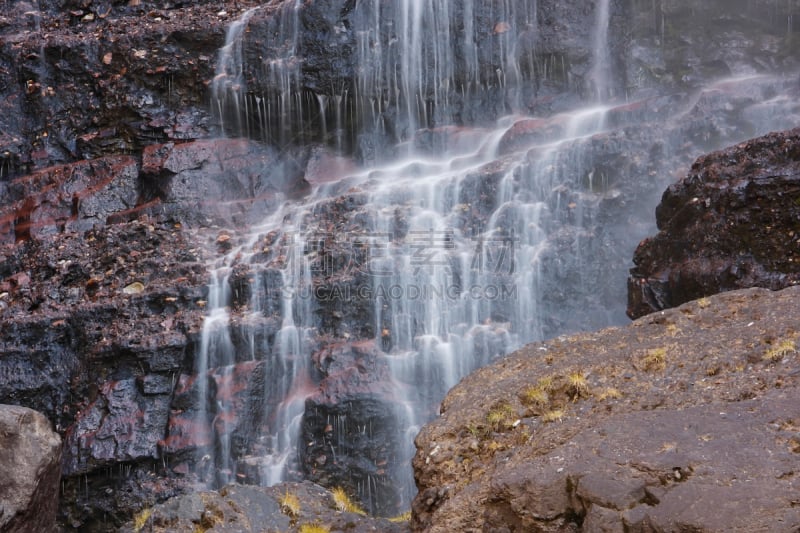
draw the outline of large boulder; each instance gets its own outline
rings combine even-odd
[[[668,188],[656,210],[659,233],[641,243],[635,253],[633,267],[628,283],[628,315],[635,318],[651,312],[679,305],[690,300],[724,291],[756,286],[775,290],[800,283],[800,256],[797,251],[800,240],[800,203],[800,128],[786,132],[769,134],[699,158],[686,178]]]
[[[774,292],[758,288],[726,293],[642,318],[629,326],[535,343],[466,377],[443,401],[441,417],[424,427],[417,438],[414,466],[419,493],[413,504],[415,529],[433,532],[461,530],[519,531],[724,531],[733,529],[795,531],[800,525],[800,511],[796,506],[798,453],[799,449],[795,405],[800,383],[800,357],[797,350],[797,317],[800,312],[800,286]]]
[[[0,471],[2,475],[0,482],[0,530],[9,533],[23,533],[35,531],[45,533],[56,531],[56,512],[58,508],[61,464],[61,439],[52,429],[49,421],[39,412],[20,406],[0,405]]]

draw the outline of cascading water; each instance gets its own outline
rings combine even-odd
[[[227,308],[230,298],[228,281],[230,272],[229,268],[223,266],[212,271],[211,280],[209,284],[209,295],[208,304],[211,312],[205,317],[203,325],[200,348],[196,358],[196,368],[199,378],[198,395],[202,400],[199,404],[198,419],[203,421],[211,419],[207,399],[209,395],[209,381],[206,377],[212,368],[228,368],[234,362],[234,349],[229,332],[229,317]],[[210,465],[210,470],[214,472],[217,482],[228,483],[232,477],[231,473],[229,432],[223,427],[216,428],[220,424],[226,424],[225,410],[230,406],[212,405],[214,415],[209,434],[204,439],[220,438],[216,445],[222,450],[215,458],[215,462]]]
[[[215,77],[212,84],[212,110],[219,122],[222,130],[234,136],[255,137],[283,146],[289,143],[293,124],[303,121],[304,112],[313,107],[304,101],[307,95],[302,95],[300,89],[300,59],[297,54],[299,23],[298,16],[301,0],[273,3],[249,9],[229,27],[224,45],[219,52]],[[272,89],[268,92],[253,94],[248,91],[246,75],[244,71],[245,59],[244,40],[249,21],[257,12],[262,10],[274,15],[268,31],[274,35],[269,52],[269,57],[258,66],[259,76]],[[225,117],[233,117],[234,124],[226,123]]]
[[[686,158],[682,138],[698,129],[691,111],[729,89],[721,83],[694,98],[670,103],[666,113],[659,100],[610,107],[607,99],[614,94],[609,46],[610,0],[598,0],[594,14],[593,59],[587,70],[593,87],[593,106],[537,117],[509,115],[481,128],[450,128],[465,117],[463,94],[500,89],[504,112],[519,111],[522,81],[535,75],[547,77],[547,59],[540,66],[530,51],[539,23],[537,2],[495,2],[489,15],[484,4],[467,0],[459,3],[367,0],[356,3],[358,25],[336,31],[352,33],[359,67],[353,85],[332,87],[310,100],[301,84],[302,60],[298,38],[300,3],[295,1],[259,8],[272,11],[268,34],[276,36],[259,68],[272,92],[249,89],[243,71],[245,28],[257,11],[248,11],[232,26],[219,60],[212,104],[226,132],[260,138],[284,146],[314,111],[320,140],[341,149],[345,125],[363,125],[362,137],[392,129],[404,148],[395,160],[349,172],[317,184],[304,200],[286,203],[257,226],[224,238],[238,243],[212,265],[209,307],[197,356],[199,427],[208,427],[217,482],[248,477],[265,485],[300,477],[349,485],[373,513],[387,513],[407,506],[415,492],[409,464],[416,432],[434,413],[445,392],[471,371],[525,343],[573,329],[621,322],[622,310],[581,323],[589,315],[576,312],[554,325],[556,293],[570,289],[585,298],[596,290],[587,279],[598,266],[596,243],[604,205],[615,205],[618,196],[609,174],[666,171],[631,159],[623,172],[607,154],[611,147],[644,144],[654,132],[635,129],[649,115],[663,122],[660,159]],[[792,122],[782,111],[791,101],[772,98],[782,81],[756,77],[737,81],[774,100],[755,99],[743,112],[756,134]],[[235,364],[250,360],[263,380],[261,396],[244,429],[232,430],[235,406],[227,392]],[[477,26],[492,20],[491,48],[480,48]],[[645,235],[649,228],[625,232]]]
[[[298,39],[302,12],[316,9],[297,1],[272,3],[246,11],[229,29],[225,45],[219,54],[211,104],[223,130],[230,134],[261,139],[282,146],[299,141],[321,141],[341,148],[365,142],[364,135],[378,133],[398,143],[388,152],[410,154],[407,143],[419,128],[447,125],[487,113],[476,108],[466,109],[454,103],[454,95],[482,102],[492,116],[519,109],[523,82],[531,82],[534,71],[553,74],[556,58],[537,59],[533,45],[538,24],[537,0],[505,0],[489,5],[471,0],[461,2],[404,0],[393,2],[364,0],[342,10],[355,9],[351,22],[331,24],[331,54],[335,56],[337,46],[354,48],[353,65],[339,60],[334,68],[344,70],[341,81],[324,80],[325,87],[310,88],[301,81],[308,61]],[[243,48],[245,29],[256,12],[266,14],[264,33],[270,38],[248,52]],[[490,37],[478,32],[477,26],[493,20]],[[249,62],[250,77],[242,69]],[[385,157],[369,154],[380,161]]]
[[[597,101],[604,101],[612,95],[611,74],[611,54],[609,40],[610,16],[610,0],[596,0],[596,20],[593,41],[593,62],[589,76],[593,94]]]
[[[246,102],[242,88],[245,82],[243,70],[243,35],[249,20],[259,8],[255,7],[248,10],[227,29],[225,45],[220,50],[218,55],[215,76],[212,82],[212,111],[218,119],[223,130],[230,128],[239,136],[248,136]],[[229,125],[225,123],[225,117],[235,117],[236,125]],[[240,118],[245,116],[244,125]]]

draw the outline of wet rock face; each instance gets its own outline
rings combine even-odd
[[[797,199],[800,194],[800,129],[772,134],[699,158],[687,177],[667,189],[656,211],[659,233],[641,243],[634,254],[634,267],[628,282],[628,313],[633,319],[654,311],[676,306],[693,299],[729,290],[756,286],[775,290],[800,283],[800,259],[796,252],[800,236],[800,209]]]
[[[793,71],[797,64],[798,42],[796,38],[800,28],[792,19],[792,14],[798,7],[797,1],[712,0],[701,4],[679,0],[656,0],[652,2],[642,2],[633,10],[632,39],[625,68],[628,87],[660,85],[686,89],[699,87],[711,80],[775,69]]]
[[[284,146],[289,138],[334,144],[366,160],[383,159],[394,150],[394,142],[411,138],[417,128],[486,123],[520,108],[549,107],[547,100],[567,93],[589,95],[595,11],[580,3],[514,1],[502,3],[462,1],[414,5],[398,2],[336,0],[332,2],[280,2],[258,9],[249,19],[241,48],[245,63],[241,76],[227,86],[239,95],[235,100],[224,95],[219,102],[238,119],[227,124],[231,133],[252,135]],[[624,2],[612,1],[610,27],[612,58],[612,93],[621,94],[625,86],[622,61],[628,35],[624,21],[631,6]],[[407,24],[411,17],[421,17],[427,35],[449,36],[448,42],[414,36]],[[293,117],[288,124],[282,114],[268,113],[267,104]],[[246,100],[249,113],[242,112]]]
[[[132,209],[136,204],[138,197],[138,164],[132,156],[110,156],[100,159],[47,168],[9,182],[4,193],[0,192],[4,204],[0,208],[0,243],[11,243],[66,231],[83,231],[104,225],[109,216],[117,212]]]
[[[3,376],[0,397],[4,402],[32,406],[46,414],[64,438],[61,522],[67,526],[100,528],[130,514],[145,498],[173,495],[176,483],[169,479],[169,469],[161,482],[153,484],[153,469],[167,466],[159,445],[165,434],[175,382],[183,370],[192,371],[191,341],[202,321],[206,271],[198,250],[191,247],[175,222],[135,221],[93,229],[81,234],[70,232],[47,235],[0,249],[0,315],[4,325],[0,334],[0,372]]]
[[[260,221],[265,214],[271,211],[283,200],[300,196],[308,191],[308,184],[303,177],[308,159],[308,150],[288,149],[279,154],[275,149],[242,139],[217,139],[178,143],[155,144],[147,146],[142,153],[142,175],[143,201],[159,203],[150,209],[162,216],[167,215],[196,226],[220,225],[245,227]]]
[[[220,445],[211,435],[229,438],[235,443],[253,442],[261,431],[265,404],[259,393],[266,390],[263,366],[252,362],[229,368],[215,368],[198,378],[194,366],[195,345],[205,312],[207,293],[206,250],[217,250],[215,232],[204,242],[187,228],[214,223],[245,225],[275,202],[304,190],[302,153],[289,152],[279,155],[250,141],[220,141],[156,145],[146,151],[142,163],[129,156],[111,156],[42,170],[3,184],[5,236],[0,252],[0,354],[0,397],[4,402],[31,406],[44,412],[64,437],[62,524],[78,528],[106,529],[122,523],[145,501],[157,501],[177,493],[193,483],[194,462]],[[233,411],[217,412],[215,401],[207,423],[199,422],[197,381],[206,379],[217,400],[227,403]],[[283,399],[277,396],[266,407],[272,408]]]
[[[206,81],[213,77],[214,59],[230,17],[225,10],[226,2],[218,1],[182,5],[169,2],[100,2],[17,2],[0,16],[0,79],[0,180],[57,164],[112,155],[137,153],[153,142],[182,141],[207,136],[210,128],[207,106]]]
[[[47,533],[56,531],[56,514],[59,498],[60,481],[61,438],[52,429],[49,421],[40,413],[28,408],[8,405],[0,405],[0,467],[3,477],[0,487],[0,528],[10,533],[22,533],[32,531]]]
[[[385,355],[370,341],[329,345],[314,356],[317,367],[324,376],[317,392],[307,399],[300,441],[299,460],[306,478],[326,486],[345,486],[352,494],[369,494],[364,503],[370,513],[380,516],[390,516],[401,512],[400,503],[409,499],[409,494],[399,495],[396,480],[392,478],[392,469],[411,457],[403,457],[403,437],[398,428],[408,424],[402,420],[403,412],[394,405],[394,390]]]
[[[442,532],[471,528],[496,531],[633,530],[666,530],[719,531],[742,526],[750,530],[779,527],[788,531],[800,527],[800,514],[792,501],[797,489],[796,469],[798,444],[793,403],[797,393],[800,362],[796,324],[800,286],[775,292],[757,288],[730,292],[643,317],[629,326],[535,343],[470,375],[450,391],[442,406],[442,416],[425,426],[416,439],[415,476],[419,491],[413,505],[415,530]]]

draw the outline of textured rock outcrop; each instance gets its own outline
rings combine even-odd
[[[132,522],[121,528],[122,532],[137,533],[141,531],[165,533],[202,530],[206,531],[238,533],[291,533],[305,531],[316,525],[320,531],[364,533],[370,532],[397,533],[408,531],[407,520],[399,519],[395,521],[365,516],[363,510],[357,508],[344,493],[338,497],[322,487],[309,482],[297,483],[284,483],[267,488],[237,485],[227,485],[218,491],[205,491],[174,498],[156,506],[142,510]]]
[[[77,233],[69,232],[44,236],[0,249],[0,319],[4,323],[0,335],[0,372],[9,377],[0,383],[0,396],[6,402],[34,407],[46,415],[64,437],[62,519],[68,525],[87,527],[95,520],[113,525],[119,515],[126,517],[142,498],[173,493],[173,483],[166,481],[158,486],[152,485],[152,469],[163,461],[158,442],[164,438],[175,382],[182,372],[191,373],[193,338],[202,322],[206,271],[201,252],[172,221],[138,220]]]
[[[641,243],[635,252],[634,264],[628,283],[628,315],[634,318],[704,296],[747,287],[763,287],[775,290],[800,283],[800,129],[771,134],[698,158],[687,177],[668,188],[656,210],[659,233]]]
[[[0,111],[0,179],[59,164],[111,155],[139,154],[145,145],[172,141],[177,142],[206,137],[212,126],[207,108],[206,81],[213,77],[216,52],[224,37],[225,28],[234,16],[234,2],[206,1],[180,5],[173,2],[137,2],[134,6],[124,2],[16,2],[0,15]]]
[[[631,325],[534,344],[470,375],[450,392],[442,405],[442,416],[424,427],[416,440],[415,475],[420,491],[414,503],[414,529],[429,531],[574,531],[639,531],[683,529],[706,532],[736,529],[793,531],[800,527],[800,514],[796,500],[799,444],[796,401],[800,386],[800,354],[798,347],[799,287],[776,292],[755,288],[722,294],[644,317]]]
[[[40,413],[24,407],[0,404],[0,471],[2,475],[0,482],[0,530],[10,533],[42,532],[47,533],[56,531],[56,514],[59,498],[60,481],[61,438],[53,430],[49,421]]]

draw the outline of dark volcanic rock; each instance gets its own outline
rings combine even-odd
[[[632,37],[625,66],[625,76],[630,88],[656,85],[683,88],[699,87],[713,80],[735,75],[748,75],[755,71],[792,71],[797,67],[798,53],[798,42],[794,37],[799,28],[788,18],[798,7],[797,1],[765,0],[757,3],[747,0],[711,0],[700,3],[681,0],[656,0],[648,3],[639,3],[632,11]]]
[[[686,178],[669,187],[656,211],[659,234],[641,243],[634,256],[634,264],[628,283],[628,314],[633,318],[658,310],[676,306],[690,300],[724,291],[748,287],[783,288],[800,282],[800,165],[800,129],[772,134],[699,158]]]
[[[0,248],[0,375],[6,376],[0,384],[2,402],[30,406],[42,411],[65,437],[62,519],[68,526],[101,528],[104,519],[110,528],[121,516],[124,521],[145,500],[174,495],[176,488],[170,478],[154,485],[152,474],[157,465],[165,466],[167,458],[157,447],[165,435],[175,379],[193,368],[193,339],[202,321],[206,268],[197,249],[192,248],[182,230],[173,223],[135,221],[90,230],[81,234],[71,232],[49,235]]]
[[[8,243],[63,231],[83,231],[104,225],[111,214],[133,208],[138,200],[138,165],[135,159],[129,156],[111,156],[104,158],[43,169],[29,175],[10,181],[5,188],[5,193],[0,192],[0,243]]]
[[[229,2],[217,0],[185,4],[170,2],[138,2],[134,5],[122,2],[99,2],[85,1],[55,2],[16,2],[8,14],[0,14],[0,146],[0,179],[63,163],[109,155],[137,153],[147,144],[207,137],[212,126],[207,109],[207,81],[213,77],[215,55],[223,39],[225,27],[248,2]]]
[[[534,344],[471,374],[452,390],[442,404],[442,416],[423,428],[416,440],[415,475],[420,492],[413,505],[413,528],[426,531],[680,531],[718,532],[739,528],[746,530],[796,531],[800,524],[800,512],[796,504],[799,441],[796,402],[800,380],[800,357],[797,348],[800,286],[777,292],[755,289],[731,292],[644,317],[626,328],[606,330]]]
[[[160,458],[158,446],[167,423],[169,395],[172,391],[169,381],[161,394],[148,394],[138,388],[135,378],[120,381],[104,383],[95,400],[81,411],[76,422],[68,431],[65,440],[64,475],[68,476],[87,472],[102,466],[111,466],[121,462],[135,462],[147,458],[154,460]],[[151,374],[142,377],[141,382],[151,382],[161,376]]]
[[[142,186],[145,192],[145,200],[159,199],[160,203],[154,211],[179,219],[185,223],[206,226],[214,224],[243,227],[257,222],[287,196],[295,198],[307,192],[308,184],[304,178],[305,166],[308,160],[307,150],[287,150],[279,155],[275,149],[242,139],[218,139],[147,146],[142,155]]]
[[[594,11],[579,3],[514,1],[502,3],[453,1],[446,6],[423,4],[410,7],[392,2],[335,1],[279,2],[263,6],[248,19],[242,50],[245,65],[241,73],[231,69],[237,78],[224,83],[236,99],[222,94],[220,105],[237,118],[226,125],[230,131],[269,140],[281,146],[300,139],[336,144],[369,160],[383,159],[394,150],[393,141],[411,139],[418,128],[489,122],[517,108],[548,108],[541,102],[556,95],[587,95],[591,90],[590,74],[593,42]],[[610,37],[614,60],[610,66],[610,92],[622,94],[625,84],[622,61],[629,33],[624,22],[630,8],[628,3],[614,0],[611,4]],[[448,42],[422,38],[410,57],[403,57],[402,47],[414,37],[403,21],[419,16],[426,35],[449,35]],[[391,142],[368,135],[381,128]],[[345,109],[357,110],[352,116],[341,117]],[[284,111],[267,115],[267,107]]]
[[[267,432],[265,425],[265,409],[272,409],[282,398],[272,398],[272,403],[265,401],[264,392],[269,386],[265,381],[265,365],[263,361],[247,361],[233,365],[214,368],[205,375],[189,374],[181,375],[177,384],[164,440],[159,443],[163,452],[186,465],[194,463],[199,454],[214,454],[214,450],[223,439],[232,443],[231,453],[236,456],[252,452],[247,443],[257,442],[259,436]],[[207,398],[201,398],[199,388],[203,379],[208,389]],[[207,413],[204,420],[200,415],[200,410],[205,400]],[[259,479],[256,475],[251,481],[258,483]],[[246,478],[243,473],[239,479]]]
[[[299,451],[301,464],[307,479],[328,486],[343,485],[354,494],[363,486],[370,486],[364,502],[370,512],[382,516],[398,514],[402,501],[409,501],[411,494],[401,494],[403,488],[393,476],[392,470],[411,458],[404,456],[404,440],[397,428],[408,425],[395,401],[396,396],[386,358],[371,340],[358,343],[330,344],[314,356],[317,366],[324,376],[317,391],[306,400],[305,411],[300,442],[305,444]]]
[[[52,429],[49,421],[40,413],[24,407],[5,405],[0,405],[0,470],[2,477],[0,484],[0,529],[6,533],[51,532],[56,530],[56,514],[59,498],[61,439]]]

